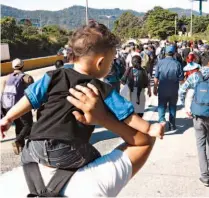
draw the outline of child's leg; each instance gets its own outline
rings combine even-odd
[[[42,157],[43,159],[45,145],[45,141],[30,141],[28,140],[25,145],[22,152],[21,161],[23,168],[23,170],[25,177],[30,193],[31,194],[27,196],[33,196],[41,194],[45,189],[46,188],[42,178],[42,176],[40,172],[39,167],[37,163],[41,163],[45,165],[48,163],[46,162],[43,163]]]
[[[31,141],[29,139],[23,149],[21,159],[22,164],[27,164],[33,162],[40,163],[44,165],[49,165],[48,160],[48,158],[46,150],[46,140],[40,141]]]

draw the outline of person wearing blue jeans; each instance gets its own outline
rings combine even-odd
[[[168,103],[169,113],[169,128],[171,131],[172,127],[174,130],[176,125],[175,126],[176,110],[176,106],[178,98],[178,94],[177,96],[169,96],[159,95],[158,102],[158,110],[159,118],[159,122],[166,122],[165,116],[167,105]]]
[[[168,105],[169,108],[169,130],[176,130],[176,125],[175,121],[176,117],[176,108],[177,104],[178,96],[179,83],[184,80],[183,70],[180,63],[173,58],[173,56],[175,52],[175,47],[173,46],[167,46],[165,50],[166,56],[164,59],[160,60],[156,66],[156,69],[154,81],[154,95],[158,96],[158,104],[159,122],[166,122],[165,115],[165,113]]]

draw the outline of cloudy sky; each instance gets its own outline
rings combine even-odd
[[[186,8],[191,8],[191,1],[187,0],[88,0],[89,4],[89,7],[96,8],[111,8],[130,9],[138,11],[146,11],[153,8],[155,6],[161,6],[165,8],[177,7]],[[86,0],[1,0],[1,4],[3,4],[17,8],[27,10],[35,10],[39,9],[46,10],[58,10],[69,7],[75,5],[81,5],[85,6]],[[209,1],[207,2],[203,2],[203,12],[209,13]],[[199,3],[197,1],[193,3],[194,10],[198,11],[199,7]]]

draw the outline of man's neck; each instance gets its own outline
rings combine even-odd
[[[21,70],[14,70],[14,73],[21,73],[23,71]]]

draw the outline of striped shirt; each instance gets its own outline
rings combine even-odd
[[[202,67],[200,71],[201,71],[202,75],[200,75],[199,76],[198,72],[194,73],[188,77],[186,81],[185,81],[183,85],[180,86],[179,95],[180,99],[182,103],[183,104],[184,104],[186,93],[188,89],[194,89],[196,87],[197,83],[201,81],[202,80],[202,76],[205,78],[207,78],[209,75],[209,67],[205,66],[207,67]]]

